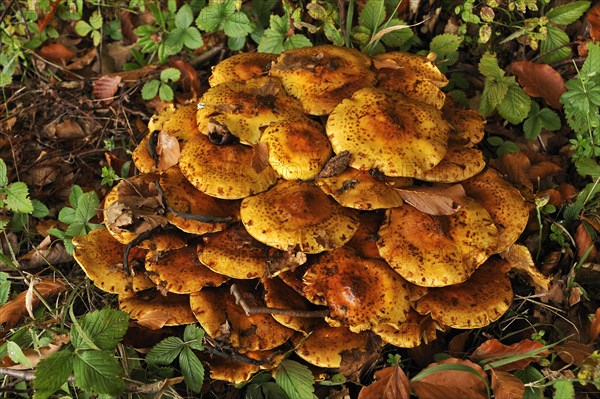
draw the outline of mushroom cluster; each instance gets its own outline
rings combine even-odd
[[[159,319],[164,326],[199,322],[206,332],[209,346],[223,350],[227,361],[212,352],[207,358],[212,378],[241,383],[260,370],[276,366],[282,353],[293,348],[299,357],[318,367],[339,368],[346,355],[376,351],[385,343],[409,348],[436,338],[436,330],[484,327],[501,317],[513,299],[507,263],[496,255],[516,241],[527,223],[529,210],[520,194],[493,169],[486,168],[482,153],[475,146],[483,137],[484,121],[476,111],[457,109],[441,90],[448,81],[429,58],[398,52],[370,58],[353,49],[327,45],[286,51],[279,56],[264,54],[238,54],[214,66],[209,88],[199,100],[165,109],[151,118],[148,135],[132,153],[139,175],[121,181],[107,194],[104,205],[105,229],[75,238],[75,257],[89,278],[102,290],[119,295],[119,306],[137,320]]]

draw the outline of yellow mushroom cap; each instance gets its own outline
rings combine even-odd
[[[500,252],[506,249],[517,240],[526,227],[529,217],[529,208],[517,188],[513,187],[509,182],[502,178],[501,173],[489,167],[487,170],[462,183],[467,195],[473,198],[483,206],[489,213],[494,223],[498,227],[499,237],[496,252]]]
[[[148,128],[150,132],[164,130],[170,136],[180,140],[187,141],[199,135],[196,122],[197,100],[188,104],[182,105],[175,105],[171,104],[166,106],[163,110],[153,116],[148,123]]]
[[[234,55],[220,62],[216,65],[212,67],[212,73],[208,80],[211,87],[215,86],[222,83],[233,82],[245,82],[249,80],[266,74],[270,68],[271,64],[278,58],[276,54],[258,53],[254,53],[242,53]]]
[[[285,283],[278,277],[266,278],[262,279],[265,290],[265,302],[268,307],[280,309],[288,309],[302,311],[307,311],[311,309],[311,305],[306,299]],[[273,318],[283,325],[296,331],[301,332],[306,335],[313,329],[319,320],[318,318],[298,317],[287,315],[273,314]]]
[[[355,332],[371,329],[375,325],[386,323],[397,326],[406,320],[410,308],[407,285],[404,280],[382,260],[362,258],[356,255],[351,249],[342,248],[322,255],[318,261],[310,266],[304,276],[304,292],[309,296],[318,296],[323,297],[329,309],[328,323],[335,326],[345,325]]]
[[[128,259],[130,268],[132,268],[132,275],[127,274],[123,266],[125,246],[113,238],[111,234],[105,229],[96,229],[85,235],[81,235],[74,238],[73,243],[75,247],[73,255],[76,261],[97,287],[104,291],[115,294],[123,294],[142,290],[154,287],[154,283],[145,275],[143,268],[143,262],[145,251],[135,248],[131,251]]]
[[[352,210],[344,208],[325,194],[314,184],[283,180],[269,191],[243,199],[240,213],[242,221],[249,234],[259,241],[267,245],[286,251],[292,249],[297,249],[308,254],[312,254],[330,250],[340,247],[348,242],[358,227],[358,215]]]
[[[471,110],[459,109],[451,105],[447,101],[442,111],[444,115],[444,119],[449,123],[452,128],[450,135],[450,143],[456,143],[461,145],[470,147],[479,143],[483,138],[485,134],[484,127],[486,121],[477,110]]]
[[[379,239],[377,243],[381,256],[401,275],[410,282],[420,286],[435,287],[452,285],[466,281],[471,275],[496,249],[498,238],[498,231],[487,211],[474,200],[466,199],[457,212],[451,215],[434,216],[426,214],[409,205],[388,210],[385,221],[379,232]]]
[[[148,276],[155,284],[169,292],[180,294],[187,294],[198,291],[207,286],[219,286],[229,279],[228,277],[214,272],[209,269],[198,261],[196,247],[192,245],[183,248],[165,252],[149,251],[146,256],[146,261],[145,265]]]
[[[265,130],[260,140],[268,146],[268,157],[270,165],[286,180],[309,180],[314,178],[323,168],[332,155],[332,148],[321,124],[305,117],[299,117],[273,123]]]
[[[416,174],[414,177],[420,180],[432,182],[452,183],[461,182],[477,174],[483,170],[486,164],[484,159],[483,154],[480,150],[473,148],[454,146],[450,145],[444,157],[441,162],[431,169]]]
[[[328,118],[326,130],[336,155],[346,150],[351,154],[350,167],[363,170],[378,169],[387,176],[399,176],[412,177],[419,173],[431,169],[442,160],[446,152],[448,137],[450,129],[439,110],[429,105],[413,101],[392,93],[373,88],[366,88],[358,91],[350,98],[338,105]]]
[[[239,211],[240,201],[225,200],[209,196],[195,188],[185,177],[181,172],[178,166],[173,166],[160,176],[160,185],[164,194],[165,200],[170,209],[167,214],[167,220],[172,224],[181,230],[188,233],[201,235],[207,233],[220,231],[227,227],[229,221],[217,222],[213,223],[191,218],[191,215],[203,216],[217,218],[217,220],[224,219],[229,219],[233,221],[239,218]],[[184,216],[176,214],[175,212],[190,214],[190,216]]]
[[[343,206],[361,210],[384,209],[401,206],[404,202],[399,193],[393,188],[384,182],[377,179],[368,171],[363,171],[352,168],[348,168],[343,172],[336,176],[317,179],[315,183],[319,187],[327,194],[331,196]]]
[[[146,174],[159,172],[155,161],[149,152],[148,149],[150,138],[154,133],[150,132],[144,137],[136,147],[132,153],[132,160],[135,166],[141,174]]]
[[[467,281],[459,285],[430,289],[427,295],[422,298],[417,302],[416,309],[420,314],[431,314],[432,318],[452,328],[469,329],[484,327],[497,320],[509,309],[513,295],[510,279],[505,274],[506,261],[495,258],[491,258],[482,265]]]
[[[280,78],[286,91],[301,102],[305,112],[312,115],[327,115],[345,98],[350,97],[356,90],[373,85],[375,81],[375,75],[369,68],[372,61],[366,56],[354,49],[329,45],[308,47],[284,51],[270,70],[270,75]]]
[[[301,115],[303,111],[299,102],[286,94],[279,80],[271,77],[261,77],[241,83],[222,83],[207,90],[200,100],[196,116],[198,130],[205,135],[221,134],[226,131],[239,138],[240,142],[246,144],[254,144],[258,143],[263,130],[273,122],[282,120]]]
[[[254,153],[252,148],[240,144],[218,145],[212,144],[206,136],[200,136],[186,143],[181,153],[179,166],[182,173],[190,183],[205,194],[222,199],[238,199],[267,190],[277,181],[277,174],[269,165],[259,168],[253,165]]]
[[[119,308],[129,314],[132,319],[137,320],[143,319],[149,313],[161,313],[165,318],[164,326],[173,326],[196,323],[196,320],[189,304],[189,295],[181,295],[170,293],[164,296],[157,290],[152,289],[133,294],[121,294],[118,296],[119,304]]]
[[[210,372],[210,376],[212,380],[226,381],[235,384],[239,384],[247,381],[256,373],[261,370],[274,368],[283,360],[283,356],[276,353],[275,350],[266,350],[262,351],[251,351],[244,353],[245,357],[261,362],[268,361],[268,363],[259,365],[252,363],[233,360],[225,357],[213,356],[203,356],[202,360],[206,361],[209,367]]]
[[[432,320],[430,316],[423,316],[411,308],[409,312],[407,320],[400,325],[396,327],[389,324],[381,324],[373,327],[373,332],[380,336],[384,342],[391,344],[398,347],[407,348],[417,347],[423,343],[428,343],[436,339],[436,333],[437,327],[436,322]]]

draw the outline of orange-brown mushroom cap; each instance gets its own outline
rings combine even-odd
[[[268,307],[279,309],[286,309],[300,311],[307,311],[311,309],[310,303],[306,299],[285,283],[278,277],[266,278],[262,279],[265,290],[265,302]],[[297,317],[293,315],[289,315],[273,314],[273,318],[283,325],[294,330],[302,333],[305,335],[309,333],[321,319],[305,317]]]
[[[276,54],[258,53],[244,53],[236,54],[220,62],[216,65],[212,67],[212,73],[208,80],[211,87],[215,86],[222,83],[233,82],[238,82],[242,83],[259,76],[266,75],[271,65],[277,58]]]
[[[409,312],[407,320],[400,325],[396,327],[389,324],[380,324],[373,327],[373,332],[380,336],[384,342],[391,344],[398,347],[407,348],[417,347],[422,343],[428,343],[436,339],[436,330],[439,329],[436,322],[432,320],[430,316],[423,316],[411,308]]]
[[[152,116],[148,124],[148,128],[150,132],[164,130],[170,136],[180,140],[187,141],[199,135],[196,121],[197,101],[193,101],[188,104],[180,105],[175,105],[171,104],[166,106],[162,111]]]
[[[485,134],[484,127],[486,121],[477,110],[459,109],[455,107],[447,102],[442,111],[444,115],[444,119],[449,123],[452,128],[450,135],[450,144],[454,143],[465,146],[471,147],[479,143],[483,138]]]
[[[483,154],[480,150],[473,148],[454,146],[449,146],[444,158],[434,168],[416,174],[414,177],[420,180],[431,182],[452,183],[461,182],[477,174],[483,170],[486,165]]]
[[[133,294],[120,294],[118,298],[119,300],[119,308],[129,314],[132,319],[137,320],[144,319],[149,313],[154,314],[159,313],[163,319],[164,326],[173,326],[196,323],[196,320],[189,304],[189,295],[183,295],[168,293],[165,297],[157,290],[152,289]]]

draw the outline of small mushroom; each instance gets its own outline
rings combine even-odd
[[[199,135],[196,121],[197,101],[182,105],[177,105],[169,104],[157,114],[153,115],[148,124],[148,129],[150,133],[163,130],[170,136],[179,140],[188,141]]]
[[[434,168],[415,174],[415,178],[421,180],[430,182],[453,183],[461,182],[477,174],[483,170],[486,165],[482,152],[479,149],[450,145],[443,159]]]
[[[264,278],[262,281],[265,288],[265,302],[267,306],[271,308],[293,310],[291,311],[308,312],[311,308],[311,304],[301,295],[277,277],[273,278]],[[273,318],[283,325],[294,330],[302,333],[306,336],[313,329],[320,319],[311,317],[299,317],[290,313],[289,315],[281,314],[273,314]]]
[[[451,104],[447,101],[442,111],[444,115],[444,119],[449,123],[452,128],[450,135],[450,144],[457,144],[468,147],[474,146],[482,140],[485,134],[484,127],[486,121],[477,110],[460,109]]]
[[[386,323],[377,325],[373,327],[373,332],[380,336],[384,342],[403,348],[413,348],[418,346],[422,343],[426,344],[436,339],[436,331],[442,327],[428,316],[423,316],[413,309],[410,309],[407,320],[397,327]]]
[[[130,315],[133,320],[142,320],[148,317],[148,314],[159,314],[162,320],[164,326],[175,326],[195,323],[196,319],[190,308],[189,301],[189,295],[183,295],[168,293],[164,297],[158,290],[152,289],[133,294],[120,294],[118,298],[119,302],[119,308]]]
[[[212,67],[212,73],[208,80],[211,87],[215,86],[222,83],[233,82],[237,82],[242,83],[254,78],[266,75],[272,64],[278,57],[274,54],[260,53],[242,53],[234,55],[220,62],[216,65]]]

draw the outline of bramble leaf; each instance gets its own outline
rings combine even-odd
[[[531,104],[531,99],[516,83],[509,86],[505,97],[498,107],[499,114],[509,122],[513,124],[519,124],[526,118],[530,110]]]
[[[15,182],[8,185],[4,190],[6,197],[5,201],[6,207],[10,210],[14,212],[27,213],[33,213],[33,205],[31,200],[29,197],[29,190],[26,184],[22,182]]]
[[[275,375],[275,382],[280,386],[290,399],[312,399],[314,392],[313,377],[312,373],[308,367],[295,361],[285,359],[277,368]]]
[[[591,3],[588,1],[575,1],[555,7],[548,11],[545,16],[552,22],[556,24],[563,25],[567,25],[572,23],[579,19],[587,10]]]
[[[78,321],[85,333],[97,347],[103,350],[113,350],[123,337],[127,330],[129,318],[127,314],[121,311],[107,308],[101,310],[88,313]],[[78,349],[92,349],[81,339],[79,339],[77,328],[71,332],[74,346]]]
[[[73,369],[73,352],[67,349],[63,349],[41,360],[36,367],[35,372],[35,377],[33,384],[35,391],[33,399],[45,399],[49,397],[61,387],[67,380]]]
[[[198,393],[202,388],[204,377],[204,368],[197,356],[187,345],[181,352],[179,358],[179,364],[187,386],[191,391]]]
[[[185,344],[179,337],[167,337],[154,346],[146,355],[145,361],[149,364],[166,365],[171,364],[179,354],[185,345]]]
[[[384,20],[386,12],[384,2],[380,0],[368,0],[361,11],[358,20],[360,25],[368,29],[374,33]]]
[[[76,385],[80,388],[91,393],[106,394],[116,396],[120,394],[124,389],[123,370],[118,361],[113,354],[105,351],[86,350],[76,353],[73,362],[73,369]]]

